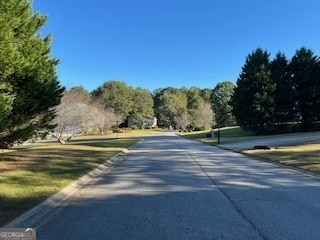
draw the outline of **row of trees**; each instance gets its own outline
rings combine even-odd
[[[195,87],[189,89],[185,88],[176,89],[176,88],[156,89],[153,94],[155,106],[154,107],[156,115],[159,121],[159,126],[163,127],[172,125],[181,130],[194,129],[205,129],[210,128],[215,125],[223,126],[227,125],[228,121],[232,120],[230,101],[234,88],[234,83],[229,82],[218,83],[214,89],[202,89]]]
[[[82,87],[75,87],[65,92],[61,100],[61,102],[56,108],[55,106],[56,116],[52,122],[56,127],[53,129],[52,136],[57,138],[60,143],[64,144],[73,137],[76,133],[84,133],[88,132],[98,134],[106,134],[108,130],[114,125],[117,120],[121,119],[120,115],[115,113],[112,109],[104,107],[101,103],[92,101],[91,97],[87,91]]]
[[[312,50],[302,47],[295,54],[290,60],[286,57],[284,53],[278,53],[273,60],[270,60],[270,53],[265,50],[258,48],[246,57],[246,61],[238,78],[234,94],[232,100],[233,112],[239,125],[243,128],[259,133],[269,133],[293,131],[292,126],[300,127],[294,130],[308,131],[309,130],[319,129],[320,113],[320,64],[319,57],[315,55]]]
[[[126,118],[129,116],[135,120],[134,123],[141,127],[146,120],[150,120],[154,116],[153,111],[153,100],[150,92],[141,88],[137,88],[135,89],[126,85],[125,83],[117,81],[110,81],[105,83],[91,93],[85,90],[82,86],[72,88],[65,92],[61,100],[61,104],[55,108],[57,115],[53,122],[57,126],[54,132],[53,136],[57,138],[61,143],[66,143],[73,135],[81,132],[86,133],[105,134],[109,132],[112,127],[118,127],[118,125],[125,126]]]
[[[169,88],[156,89],[152,94],[147,90],[140,88],[133,89],[122,82],[114,81],[107,82],[89,94],[89,98],[111,112],[118,114],[123,117],[132,116],[136,124],[141,126],[143,122],[156,116],[160,127],[167,127],[172,126],[180,130],[205,129],[214,126],[220,127],[236,122],[243,128],[258,133],[279,133],[296,131],[300,130],[305,131],[319,129],[320,117],[320,60],[311,49],[301,47],[290,60],[282,52],[277,53],[274,59],[270,60],[270,53],[265,50],[258,48],[247,56],[245,63],[235,85],[231,82],[222,82],[217,84],[214,89],[202,89],[195,87],[189,88]]]
[[[243,128],[257,132],[282,132],[289,131],[288,127],[300,122],[300,130],[305,130],[319,129],[320,115],[320,59],[308,48],[300,48],[290,60],[282,53],[278,53],[274,59],[270,61],[270,53],[259,48],[248,55],[235,87],[232,82],[223,82],[216,85],[214,89],[186,88],[169,88],[157,89],[152,93],[142,88],[133,88],[120,81],[108,81],[90,93],[82,87],[77,87],[67,91],[61,86],[56,76],[56,68],[58,61],[51,56],[50,51],[51,36],[42,37],[37,31],[46,23],[46,17],[38,13],[33,13],[30,1],[26,0],[9,0],[1,2],[0,9],[0,144],[8,146],[15,142],[27,140],[35,133],[47,133],[54,129],[54,134],[63,144],[66,140],[63,136],[71,137],[75,133],[95,130],[102,134],[116,123],[124,123],[129,115],[137,126],[143,126],[145,122],[157,117],[159,127],[175,127],[182,130],[197,129],[204,129],[214,126],[225,126],[236,118],[237,123]]]
[[[153,97],[149,91],[140,87],[135,88],[128,86],[123,82],[117,81],[108,81],[101,86],[94,90],[91,94],[94,101],[102,104],[105,108],[109,109],[113,109],[114,112],[121,115],[125,118],[131,116],[135,120],[135,124],[141,126],[145,120],[151,119],[154,115],[153,104],[154,106]]]
[[[119,123],[123,126],[127,125],[125,120],[129,116],[133,120],[133,124],[141,128],[146,122],[151,122],[154,116],[158,119],[157,123],[159,127],[172,127],[184,131],[198,129],[198,130],[211,128],[214,125],[224,126],[233,120],[231,112],[230,100],[234,89],[234,84],[230,82],[224,82],[220,83],[213,89],[202,89],[195,87],[189,89],[185,88],[170,88],[157,89],[152,93],[147,90],[140,88],[133,88],[120,81],[108,81],[90,93],[82,87],[75,87],[65,92],[60,104],[56,108],[57,116],[53,122],[57,127],[54,132],[54,136],[63,144],[76,133],[82,132],[99,133],[103,134]]]
[[[83,87],[75,87],[65,92],[60,104],[56,108],[57,116],[53,122],[57,127],[54,132],[54,136],[63,144],[76,133],[82,132],[99,133],[103,134],[118,123],[126,127],[126,118],[130,117],[133,121],[133,124],[141,128],[146,123],[151,121],[155,115],[158,120],[158,127],[173,127],[180,130],[205,129],[210,128],[218,122],[221,125],[226,125],[232,118],[230,112],[231,107],[229,106],[230,98],[233,92],[234,86],[231,82],[227,82],[219,83],[215,89],[202,89],[194,87],[189,89],[185,88],[173,88],[157,89],[152,93],[147,90],[140,88],[133,88],[120,81],[108,81],[90,93],[86,91]],[[213,109],[215,110],[216,114],[214,114]]]

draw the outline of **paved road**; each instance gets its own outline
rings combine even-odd
[[[191,141],[172,135],[151,136],[132,148],[125,156],[124,160],[119,163],[108,173],[103,173],[96,183],[84,189],[71,204],[67,206],[53,217],[39,225],[37,231],[38,239],[48,240],[53,239],[81,240],[94,239],[110,239],[114,240],[121,239],[139,240],[144,239],[152,240],[163,239],[177,240],[196,239],[282,239],[319,239],[320,233],[320,182],[300,174],[265,163],[246,158],[242,155]]]

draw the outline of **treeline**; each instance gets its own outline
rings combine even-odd
[[[43,37],[38,34],[39,29],[46,23],[46,17],[38,13],[33,13],[31,2],[27,0],[3,0],[0,7],[0,147],[9,147],[14,143],[27,140],[34,136],[44,136],[52,133],[62,144],[78,132],[89,132],[104,134],[114,126],[119,127],[132,126],[141,128],[151,126],[150,122],[156,117],[158,127],[175,128],[183,131],[225,126],[236,123],[245,129],[258,133],[271,133],[320,130],[320,61],[313,51],[304,47],[299,49],[290,60],[283,53],[279,53],[270,61],[270,53],[259,48],[247,56],[245,63],[235,85],[231,82],[218,83],[213,89],[187,88],[169,88],[157,89],[153,92],[142,88],[133,88],[120,81],[108,81],[90,93],[80,86],[67,90],[61,86],[56,75],[57,60],[50,55],[50,36]]]
[[[185,88],[170,88],[157,89],[152,93],[146,89],[138,88],[133,88],[120,81],[107,81],[101,86],[94,90],[90,93],[81,86],[73,88],[65,92],[61,100],[61,104],[56,107],[57,116],[54,121],[57,126],[54,133],[61,143],[65,143],[68,139],[77,133],[82,132],[94,134],[104,134],[114,127],[146,128],[154,127],[154,118],[157,118],[157,127],[161,127],[178,129],[184,131],[208,129],[217,124],[224,126],[233,120],[231,113],[230,99],[233,93],[234,84],[230,82],[219,83],[215,89],[202,89],[195,87],[189,89]]]
[[[82,87],[77,87],[67,90],[61,85],[56,75],[57,60],[51,56],[51,36],[42,37],[37,31],[46,24],[46,16],[33,12],[31,2],[27,0],[9,0],[1,3],[0,12],[0,148],[9,147],[16,143],[23,142],[34,137],[43,137],[49,134],[54,136],[63,144],[76,133],[94,133],[105,134],[114,126],[124,127],[129,125],[128,119],[136,127],[149,126],[154,117],[158,118],[158,127],[175,127],[183,130],[199,128],[209,128],[213,124],[214,118],[211,106],[212,91],[208,89],[202,90],[197,88],[187,89],[183,88],[179,89],[168,88],[155,90],[154,94],[144,88],[133,88],[120,81],[108,81],[90,93]]]
[[[162,89],[158,89],[153,92],[155,116],[158,118],[159,127],[163,127],[172,126],[183,131],[188,130],[202,130],[210,128],[217,125],[222,126],[226,126],[229,122],[234,121],[231,112],[230,99],[233,93],[234,85],[232,82],[223,82],[216,85],[215,89],[201,89],[197,87],[192,87],[189,89],[183,87],[179,89],[170,87]]]
[[[320,71],[319,58],[310,49],[302,48],[296,51],[292,59],[288,59],[284,53],[277,53],[274,59],[270,60],[270,53],[259,48],[247,56],[245,63],[235,85],[231,82],[220,82],[212,89],[201,89],[197,87],[188,88],[172,88],[172,87],[157,89],[152,93],[145,89],[139,88],[134,89],[123,82],[115,81],[108,81],[90,93],[86,92],[87,97],[90,101],[89,105],[100,106],[99,109],[104,109],[111,113],[117,114],[117,118],[121,126],[128,126],[126,119],[130,117],[134,126],[141,128],[148,126],[153,117],[157,118],[159,127],[170,127],[184,131],[208,129],[212,127],[221,127],[233,124],[238,124],[244,129],[259,133],[278,133],[315,130],[319,129],[320,113]],[[114,118],[109,117],[110,121],[104,128],[109,128],[115,123]],[[82,88],[73,88],[72,91]]]
[[[303,131],[318,130],[320,126],[320,64],[319,57],[315,55],[312,50],[302,47],[295,54],[291,59],[287,58],[284,53],[278,52],[274,59],[270,61],[270,53],[260,48],[257,49],[247,56],[245,63],[237,81],[235,91],[232,100],[233,112],[239,125],[243,128],[258,133],[278,133],[298,131]]]

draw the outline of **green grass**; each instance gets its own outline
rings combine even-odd
[[[304,144],[278,147],[272,150],[250,150],[244,151],[245,153],[266,158],[279,163],[298,168],[313,172],[320,174],[320,143],[307,143],[309,144]]]
[[[66,145],[61,145],[57,142],[53,141],[48,141],[17,147],[8,151],[6,150],[0,151],[0,226],[2,226],[19,215],[47,198],[106,161],[118,153],[139,141],[144,135],[154,133],[155,131],[144,130],[146,131],[132,131],[132,133],[114,134],[108,136],[86,137],[78,137],[73,139]]]

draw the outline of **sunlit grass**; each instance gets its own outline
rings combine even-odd
[[[289,146],[282,146],[272,150],[248,150],[244,152],[246,153],[259,156],[264,157],[277,162],[291,166],[297,167],[306,170],[318,173],[320,173],[320,143],[305,144]]]

